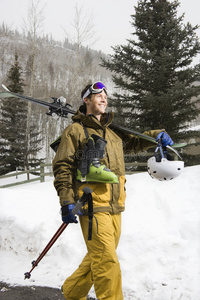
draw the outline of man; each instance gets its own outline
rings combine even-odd
[[[88,241],[88,228],[89,224],[88,213],[88,205],[85,206],[80,217],[80,222],[84,238],[87,248],[87,253],[79,267],[70,277],[66,279],[63,285],[63,294],[67,300],[86,300],[89,291],[93,284],[98,300],[104,299],[109,300],[123,300],[121,274],[120,265],[116,253],[116,249],[119,241],[121,230],[121,213],[125,208],[125,171],[123,146],[127,150],[138,152],[152,147],[152,143],[130,135],[125,136],[122,132],[115,133],[109,127],[113,119],[113,113],[105,113],[107,105],[107,90],[104,84],[100,82],[97,82],[92,85],[87,85],[81,94],[83,100],[83,104],[76,113],[73,118],[74,123],[68,126],[63,133],[60,144],[53,162],[53,166],[55,178],[54,184],[60,199],[60,203],[62,208],[62,218],[65,223],[73,222],[77,223],[76,219],[71,212],[77,200],[81,197],[83,188],[87,185],[92,191],[94,217],[96,221],[93,222],[92,239]],[[106,146],[104,156],[101,156],[101,163],[106,166],[105,170],[108,172],[112,171],[118,178],[117,182],[113,183],[99,181],[97,182],[81,182],[80,177],[77,180],[77,171],[80,165],[80,153],[91,136],[98,136],[101,141],[105,141]],[[162,130],[145,131],[145,134],[155,137],[162,135],[165,145],[173,143],[170,137]],[[96,168],[98,174],[98,164]]]

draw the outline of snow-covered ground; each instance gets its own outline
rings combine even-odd
[[[123,278],[124,299],[145,300],[200,300],[200,182],[200,166],[186,167],[180,176],[172,181],[162,182],[154,180],[146,173],[127,176],[127,193],[126,210],[123,215],[121,240],[117,251],[121,266]],[[30,271],[32,262],[44,248],[61,224],[59,201],[53,186],[53,179],[49,178],[45,183],[37,182],[0,190],[0,280],[15,285],[35,285],[55,287],[60,287],[67,276],[71,274],[78,266],[85,254],[86,250],[79,225],[75,224],[69,225],[48,253],[33,271],[30,279],[24,280],[24,273]],[[90,295],[94,295],[93,289]]]

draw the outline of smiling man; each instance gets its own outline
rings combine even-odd
[[[87,253],[79,267],[71,276],[66,279],[63,285],[63,291],[64,297],[68,300],[86,300],[89,291],[93,284],[97,298],[107,300],[123,300],[121,273],[120,266],[116,252],[121,232],[121,213],[125,208],[125,179],[124,148],[136,152],[147,149],[153,146],[152,143],[138,138],[132,135],[128,135],[124,136],[122,132],[114,133],[109,126],[113,119],[113,113],[106,113],[107,101],[107,90],[105,85],[101,82],[97,82],[92,85],[87,85],[81,94],[83,103],[73,117],[73,123],[65,129],[53,163],[53,167],[55,179],[54,184],[60,199],[62,214],[62,221],[68,223],[77,223],[76,217],[71,213],[76,203],[83,193],[83,189],[86,185],[93,191],[92,196],[92,201],[93,210],[91,210],[91,204],[86,205],[82,210],[79,218],[84,238],[87,248]],[[156,138],[162,130],[153,130],[145,133]],[[69,257],[75,255],[70,250],[69,244]],[[94,218],[93,225],[91,228],[91,222]]]
[[[106,89],[103,89],[100,93],[94,94],[91,93],[91,94],[86,97],[83,94],[83,100],[86,105],[86,114],[88,115],[93,114],[100,122],[101,114],[105,113],[105,110],[107,106],[107,94]],[[89,90],[90,92],[90,87]],[[87,93],[86,94],[87,96]]]

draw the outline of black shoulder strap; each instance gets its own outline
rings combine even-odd
[[[85,134],[87,141],[89,137],[89,136],[88,132],[84,124],[80,123],[83,127]]]
[[[89,220],[88,231],[88,240],[92,240],[92,234],[93,218],[93,201],[91,193],[88,202],[88,216]],[[86,174],[84,174],[85,176],[88,172],[88,164],[87,160],[83,160],[82,163],[82,172]],[[79,123],[82,124],[85,134],[87,140],[88,142],[89,136],[88,131],[84,125],[85,124]],[[87,147],[85,144],[84,151],[85,157],[87,157]]]

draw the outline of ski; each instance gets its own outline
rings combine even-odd
[[[150,141],[153,143],[158,144],[156,141],[156,139],[152,137],[146,135],[131,129],[126,128],[122,126],[112,123],[109,127],[114,130],[118,130],[135,135],[140,138]],[[186,146],[188,144],[186,143],[175,143],[177,144],[173,144],[172,148],[181,148]],[[168,148],[171,146],[167,146]]]
[[[122,126],[112,123],[110,126],[111,129],[116,130],[124,131],[125,133],[129,133],[134,135],[138,137],[151,142],[157,145],[158,145],[158,143],[155,138],[148,136],[139,132],[135,131],[131,129],[126,128]],[[181,148],[186,146],[188,144],[186,143],[181,143],[179,144],[173,144],[173,146],[167,146],[165,147],[169,149],[173,152],[182,160],[182,158],[178,151],[174,148]]]
[[[56,98],[52,97],[52,98],[54,101],[50,103],[47,102],[42,100],[27,96],[26,96],[12,92],[4,85],[2,83],[2,86],[6,92],[0,92],[0,97],[4,98],[13,97],[18,98],[35,103],[36,103],[47,108],[49,108],[49,112],[46,114],[52,116],[54,113],[59,116],[61,117],[65,117],[65,119],[68,115],[69,114],[73,114],[76,112],[69,108],[71,105],[67,103],[66,104],[66,100],[64,97]]]
[[[0,97],[5,98],[11,97],[18,98],[35,103],[36,103],[49,109],[50,110],[46,114],[51,116],[55,114],[61,117],[67,118],[69,114],[74,115],[75,111],[71,109],[71,105],[67,103],[65,97],[61,97],[57,98],[53,97],[52,96],[53,102],[49,102],[38,99],[31,97],[18,94],[10,91],[6,86],[2,84],[2,86],[5,91],[6,92],[0,92]],[[158,144],[155,138],[148,136],[134,130],[126,128],[122,126],[112,123],[109,127],[115,131],[119,130],[129,134],[131,134],[143,139],[144,139],[153,143],[158,146]],[[176,149],[174,148],[181,148],[187,145],[187,143],[181,143],[179,144],[175,144],[171,147],[172,146],[167,146],[167,148],[174,152],[180,159],[182,159],[180,155]],[[51,148],[55,150],[53,147],[58,145],[60,141],[59,137],[56,141],[51,144]]]

